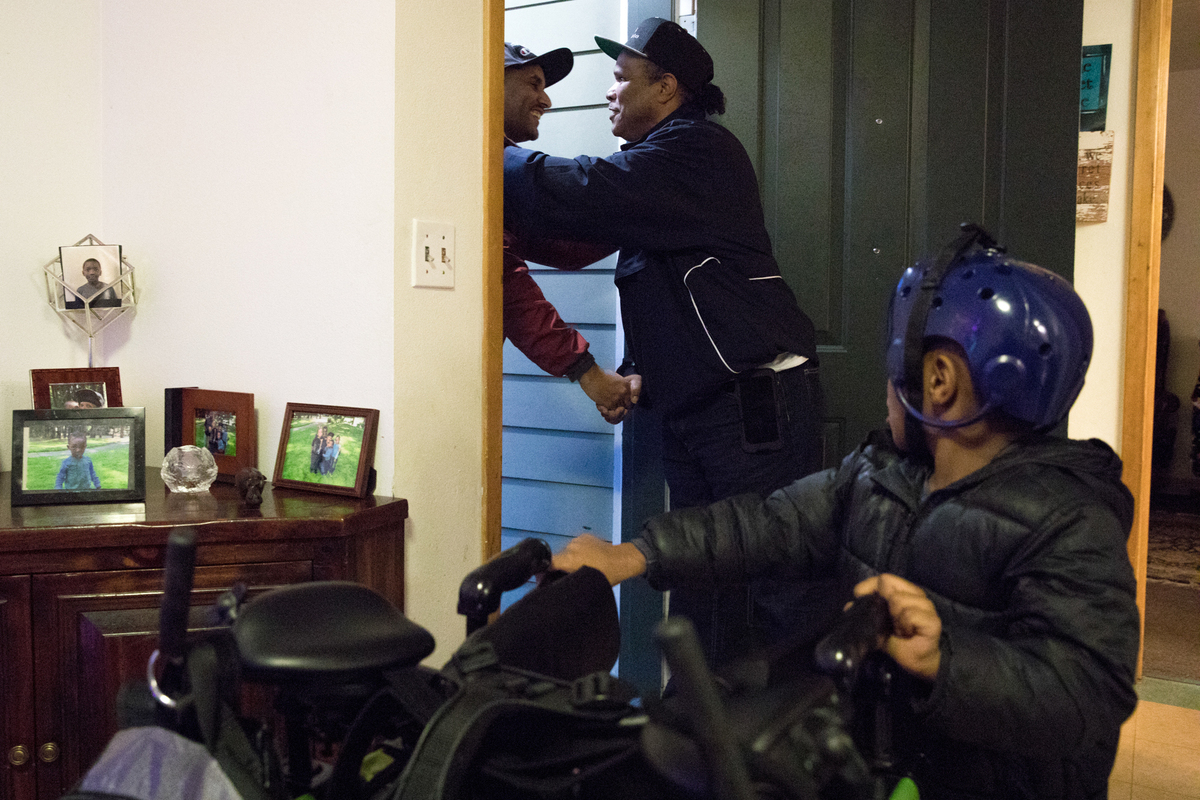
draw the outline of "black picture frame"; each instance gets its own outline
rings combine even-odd
[[[142,406],[92,409],[37,409],[13,411],[12,442],[11,505],[16,506],[117,502],[141,502],[145,500],[145,410]],[[81,433],[87,442],[81,455],[87,459],[85,467],[79,458],[69,466],[64,463],[73,453],[68,449],[73,439],[78,440]],[[76,477],[83,478],[84,488],[70,489],[64,483]],[[99,488],[93,485],[92,478],[98,480]]]

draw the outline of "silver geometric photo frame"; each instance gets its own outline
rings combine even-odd
[[[123,256],[120,245],[107,245],[90,234],[72,245],[60,247],[59,255],[43,267],[47,283],[48,301],[58,314],[83,331],[90,339],[121,315],[135,308],[137,302],[134,279],[134,268]]]

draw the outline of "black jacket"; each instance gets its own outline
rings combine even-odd
[[[1122,723],[1136,706],[1133,682],[1140,635],[1134,576],[1125,548],[1132,521],[1132,498],[1120,481],[1121,461],[1105,443],[1045,438],[1011,447],[985,467],[954,484],[921,498],[928,470],[900,456],[887,442],[877,439],[848,456],[840,467],[809,476],[763,500],[745,495],[702,509],[687,509],[650,520],[638,545],[648,559],[648,578],[657,588],[740,580],[751,575],[794,577],[835,574],[848,590],[857,581],[885,571],[904,577],[927,590],[943,623],[941,666],[933,686],[924,683],[899,711],[897,741],[909,744],[921,797],[1104,798]]]
[[[643,376],[643,395],[667,413],[703,398],[741,371],[760,366],[787,352],[815,358],[815,329],[779,273],[765,225],[756,176],[745,150],[733,134],[687,106],[665,119],[642,139],[605,158],[560,158],[511,146],[504,150],[505,225],[520,235],[609,243],[620,247],[615,279],[620,295],[627,345],[632,355],[632,368]]]

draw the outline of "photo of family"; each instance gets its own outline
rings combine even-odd
[[[122,303],[118,285],[121,274],[121,249],[119,245],[85,245],[60,248],[60,258],[64,288],[65,307],[69,309],[81,309],[87,306],[93,308],[105,308],[120,307]]]
[[[24,428],[24,465],[22,487],[25,491],[91,491],[103,489],[124,489],[129,488],[131,424],[127,419],[115,419],[110,423],[104,420],[95,420],[84,426],[69,420],[61,420],[31,423]]]
[[[343,416],[331,414],[296,414],[292,416],[281,478],[299,481],[353,488],[356,481],[366,420],[362,417]]]
[[[67,409],[80,408],[89,409],[106,407],[106,386],[104,382],[83,382],[79,383],[53,383],[49,385],[50,401],[50,409]]]
[[[233,412],[204,409],[197,409],[195,413],[194,430],[194,445],[208,449],[215,456],[235,456],[237,452],[237,417]]]

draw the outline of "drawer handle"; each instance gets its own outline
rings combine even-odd
[[[8,758],[11,765],[19,767],[24,765],[29,761],[30,755],[29,750],[23,745],[18,745],[11,748],[8,754]]]
[[[48,764],[56,761],[60,754],[60,749],[57,743],[49,742],[40,746],[38,755],[41,761]]]

